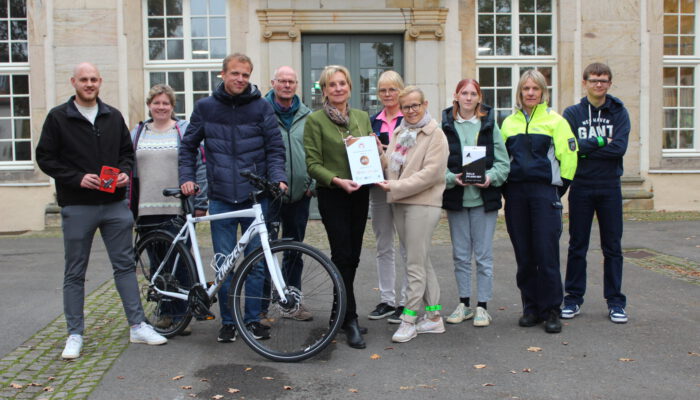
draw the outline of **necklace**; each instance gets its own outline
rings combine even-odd
[[[334,124],[340,135],[341,139],[341,141],[345,142],[346,141],[348,136],[350,136],[351,132],[352,117],[349,113],[349,119],[348,124],[345,130],[340,129],[340,125]],[[358,127],[357,122],[356,123],[356,127]],[[345,136],[342,136],[344,132]]]

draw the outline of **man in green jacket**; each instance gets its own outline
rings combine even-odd
[[[283,237],[303,242],[309,214],[309,208],[313,187],[313,183],[307,172],[303,139],[305,121],[311,110],[302,103],[296,92],[298,84],[297,73],[290,66],[281,66],[275,70],[274,77],[271,81],[272,90],[264,97],[272,104],[277,118],[279,127],[286,149],[286,172],[288,179],[288,191],[284,198],[284,202],[279,208],[271,206],[271,221],[277,221],[281,223]],[[285,280],[288,285],[300,288],[300,283],[303,265],[302,260],[292,255],[285,255],[283,262],[283,270],[285,274]],[[284,316],[298,320],[311,320],[313,315],[302,306],[300,309],[292,314]]]

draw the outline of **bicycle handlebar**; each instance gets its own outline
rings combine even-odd
[[[283,190],[279,186],[279,184],[268,180],[264,178],[257,175],[250,171],[244,171],[239,174],[243,177],[249,180],[256,189],[270,193],[274,198],[278,198],[284,194]]]

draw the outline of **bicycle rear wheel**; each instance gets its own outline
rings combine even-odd
[[[166,231],[153,231],[142,237],[136,245],[136,264],[143,274],[146,281],[142,286],[145,297],[144,310],[147,319],[158,333],[169,338],[178,334],[191,322],[192,314],[187,301],[159,294],[154,288],[150,287],[151,279],[162,263],[163,267],[157,276],[154,285],[158,289],[187,295],[196,280],[194,272],[194,261],[189,249],[181,243],[177,243],[172,247],[174,236]]]
[[[233,288],[230,292],[233,313],[242,338],[254,351],[274,361],[291,362],[299,361],[312,357],[320,352],[331,342],[341,325],[346,306],[345,288],[339,272],[327,256],[318,250],[303,243],[291,241],[278,241],[270,243],[270,249],[276,264],[273,268],[281,268],[287,286],[288,298],[292,299],[291,306],[280,301],[278,294],[272,285],[263,250],[259,248],[244,259],[233,280]],[[258,319],[258,315],[245,315],[246,307],[266,313],[266,321],[270,326],[269,339],[256,339],[254,334],[245,325],[251,317]],[[291,265],[296,265],[296,277],[290,270],[295,268]],[[299,320],[302,315],[311,319]]]

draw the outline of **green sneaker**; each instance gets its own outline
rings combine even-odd
[[[447,323],[455,324],[463,322],[464,320],[468,320],[474,317],[474,311],[464,305],[464,303],[460,303],[455,310],[446,320]]]

